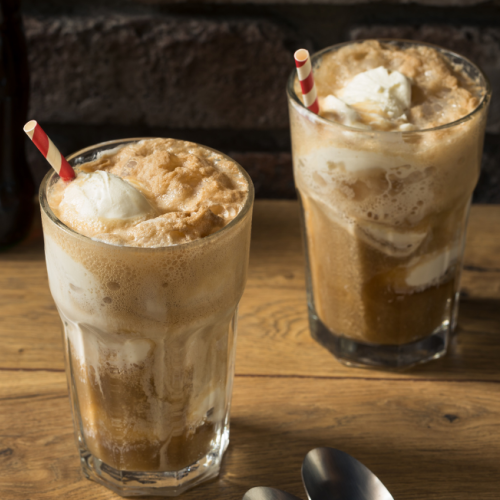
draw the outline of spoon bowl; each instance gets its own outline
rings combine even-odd
[[[302,467],[302,478],[309,500],[395,500],[380,480],[363,464],[348,454],[339,450],[325,447],[313,449],[306,455]]]

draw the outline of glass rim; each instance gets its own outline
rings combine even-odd
[[[173,139],[200,146],[221,155],[235,164],[243,175],[248,184],[248,194],[244,204],[237,216],[221,229],[205,237],[183,243],[159,247],[142,247],[126,245],[116,245],[91,238],[76,231],[68,226],[56,216],[48,204],[47,193],[47,189],[54,176],[58,175],[56,171],[51,168],[44,177],[39,188],[39,200],[40,206],[44,214],[60,229],[72,236],[85,241],[89,241],[93,244],[102,245],[115,248],[124,251],[145,251],[149,252],[172,251],[187,247],[192,248],[198,245],[206,244],[227,233],[232,228],[236,227],[246,216],[253,206],[255,195],[254,186],[250,176],[240,164],[225,154],[210,147],[189,141],[183,141],[179,139]],[[124,144],[159,138],[157,137],[141,137],[135,138],[120,139],[102,142],[82,149],[75,152],[66,157],[68,162],[84,154],[103,147]]]
[[[314,69],[314,63],[326,53],[339,49],[345,46],[352,45],[368,41],[376,41],[384,43],[398,43],[427,46],[437,50],[440,54],[453,56],[467,63],[476,70],[483,80],[485,92],[477,106],[472,111],[460,118],[451,122],[430,128],[403,131],[399,130],[370,130],[362,129],[350,126],[324,118],[308,109],[299,98],[295,92],[294,85],[297,74],[295,67],[289,76],[286,88],[288,98],[292,104],[297,105],[304,111],[307,117],[313,120],[330,126],[335,125],[352,132],[368,134],[394,134],[396,133],[408,135],[421,133],[438,131],[453,127],[469,120],[480,111],[488,105],[492,91],[490,83],[483,71],[474,63],[464,56],[455,52],[430,43],[413,40],[393,38],[377,38],[375,39],[367,39],[355,40],[339,43],[325,48],[315,53],[310,56],[312,66]]]

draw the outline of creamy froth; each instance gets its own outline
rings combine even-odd
[[[60,181],[54,186],[49,196],[49,203],[56,216],[73,229],[82,234],[107,243],[127,246],[158,247],[183,243],[205,237],[221,229],[237,216],[244,204],[248,195],[248,184],[237,165],[226,157],[207,148],[192,143],[167,139],[150,139],[127,145],[98,155],[97,159],[79,166],[77,178],[71,184]]]
[[[465,116],[477,107],[484,94],[484,88],[472,79],[457,65],[448,60],[437,50],[429,46],[419,45],[403,48],[373,40],[343,46],[333,54],[325,54],[319,63],[313,67],[320,108],[320,115],[329,120],[358,128],[403,131],[428,129],[453,122]],[[300,96],[300,90],[296,81],[296,94]],[[331,96],[343,103],[333,102]]]

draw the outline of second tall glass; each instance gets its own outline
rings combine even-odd
[[[442,356],[446,352],[449,334],[457,313],[459,281],[471,195],[479,175],[487,110],[490,94],[488,84],[482,74],[473,64],[457,55],[435,47],[449,61],[459,66],[477,83],[482,95],[478,108],[458,121],[431,129],[405,132],[361,130],[324,119],[308,110],[296,93],[296,74],[292,73],[287,86],[290,115],[295,182],[302,208],[307,264],[309,317],[312,336],[347,365],[390,367],[409,366]],[[329,48],[312,56],[313,70],[326,55],[344,45]],[[404,48],[415,44],[411,42],[385,41]]]

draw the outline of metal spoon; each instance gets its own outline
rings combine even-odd
[[[365,466],[347,453],[331,448],[317,448],[310,451],[305,457],[302,467],[302,478],[309,500],[395,500],[380,480]],[[268,500],[261,498],[257,500]]]
[[[246,492],[244,496],[243,495],[243,500],[300,500],[299,498],[291,494],[281,490],[269,487],[254,487]]]

